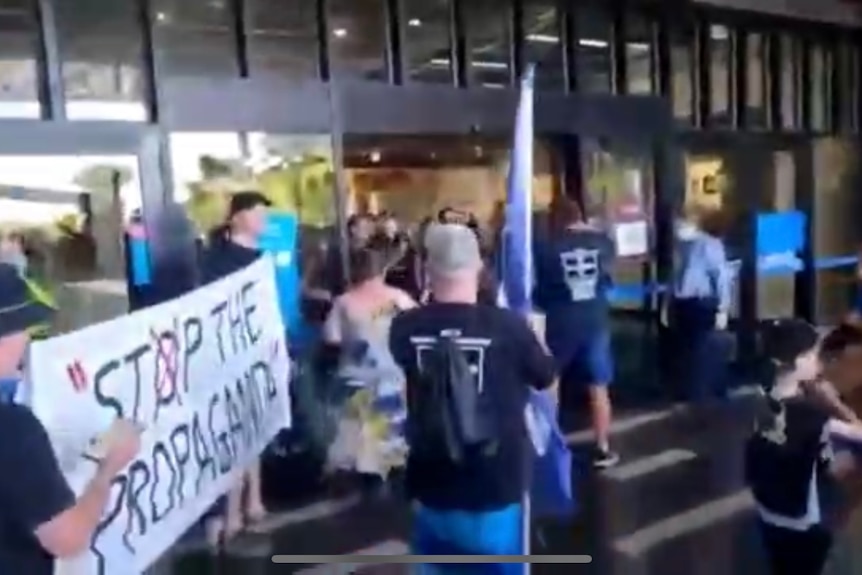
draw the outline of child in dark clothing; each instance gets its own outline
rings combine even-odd
[[[753,493],[759,516],[760,527],[773,575],[819,575],[833,543],[829,517],[836,509],[834,497],[839,479],[834,468],[833,442],[862,445],[862,425],[854,421],[848,422],[836,416],[836,404],[823,387],[812,385],[821,375],[819,335],[814,327],[801,320],[790,319],[774,322],[767,327],[763,336],[763,352],[774,373],[764,384],[764,401],[753,433],[746,444],[746,480]]]

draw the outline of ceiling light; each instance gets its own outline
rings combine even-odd
[[[720,25],[710,25],[710,38],[713,40],[727,40],[729,36],[729,32],[727,27]]]
[[[422,24],[421,20],[417,18],[410,18],[408,22],[408,26],[413,27],[420,27]]]
[[[508,70],[508,64],[504,62],[487,61],[479,60],[475,60],[469,63],[472,67],[493,70]],[[446,67],[450,66],[450,60],[447,58],[435,58],[430,61],[431,66],[435,66]]]
[[[526,37],[527,40],[531,42],[542,43],[554,44],[559,43],[559,37],[554,35],[542,34],[528,34]]]
[[[638,42],[630,42],[626,44],[627,49],[633,52],[647,52],[650,50],[650,46],[648,43]]]
[[[379,151],[375,150],[370,153],[369,158],[372,163],[379,163],[381,159],[381,154]]]
[[[338,38],[343,38],[347,36],[347,29],[345,28],[337,28],[333,30],[333,35]]]
[[[168,17],[166,13],[161,11],[156,13],[156,19],[157,21],[162,22],[166,21]]]
[[[578,42],[579,46],[583,47],[602,48],[608,48],[608,42],[600,39],[595,39],[585,38],[583,39],[579,39]]]

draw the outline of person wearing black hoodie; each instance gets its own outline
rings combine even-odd
[[[258,242],[266,224],[266,210],[271,204],[265,196],[257,192],[248,191],[235,194],[231,197],[226,222],[212,230],[208,237],[208,243],[203,253],[201,265],[201,276],[203,284],[211,283],[253,264],[262,254]],[[216,546],[237,534],[243,529],[245,522],[258,522],[265,518],[267,512],[262,502],[260,466],[258,462],[249,469],[241,482],[232,489],[226,497],[219,501],[205,518],[207,538],[212,545]]]

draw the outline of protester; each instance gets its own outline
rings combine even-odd
[[[830,331],[820,344],[820,357],[823,368],[822,377],[809,386],[811,393],[821,400],[834,416],[849,422],[859,422],[860,418],[847,403],[846,398],[859,400],[862,389],[862,329],[848,324],[843,324]]]
[[[409,450],[406,472],[406,491],[415,504],[414,552],[420,554],[522,554],[522,501],[529,484],[528,472],[531,449],[524,423],[529,388],[546,389],[554,380],[553,363],[524,319],[511,310],[477,304],[478,280],[483,263],[476,235],[463,225],[436,224],[429,227],[426,239],[427,267],[433,303],[403,313],[394,319],[389,342],[393,355],[406,374],[408,406],[407,430]],[[493,566],[494,572],[520,572],[521,565]]]
[[[820,575],[832,543],[830,520],[839,511],[834,503],[835,490],[847,467],[834,467],[833,442],[838,441],[855,445],[862,443],[862,424],[841,420],[833,415],[832,410],[806,392],[808,384],[819,376],[821,369],[818,353],[819,335],[814,327],[801,320],[792,319],[773,322],[766,327],[763,336],[763,355],[774,373],[764,380],[764,398],[753,434],[748,441],[745,456],[746,478],[756,501],[761,531],[772,575]]]
[[[589,396],[592,425],[596,443],[592,455],[593,465],[602,468],[613,466],[619,461],[619,456],[611,450],[609,442],[612,408],[608,387],[613,380],[614,370],[609,322],[608,291],[611,285],[610,270],[616,248],[605,232],[586,223],[581,207],[573,199],[561,198],[551,210],[556,224],[548,239],[536,242],[534,258],[535,274],[534,301],[546,316],[546,341],[555,358],[561,377],[561,404],[571,406],[579,391],[586,387]]]
[[[201,271],[204,283],[211,283],[249,266],[261,257],[262,253],[257,244],[266,224],[266,210],[270,205],[269,199],[257,192],[248,191],[235,193],[230,200],[226,221],[210,233],[207,247],[204,252]],[[267,511],[262,500],[260,462],[256,461],[240,482],[229,493],[227,497],[219,501],[204,518],[208,541],[214,548],[239,533],[247,523],[258,523],[266,517]]]
[[[323,328],[323,340],[337,360],[336,378],[347,390],[348,399],[344,418],[339,424],[336,439],[329,452],[331,468],[355,471],[374,482],[374,478],[385,478],[393,468],[403,467],[406,451],[402,430],[404,415],[403,395],[404,389],[404,373],[394,360],[388,346],[390,325],[397,314],[416,305],[407,293],[385,284],[386,253],[370,248],[362,248],[350,252],[351,287],[336,300]]]
[[[117,420],[104,438],[104,456],[99,462],[95,475],[77,499],[65,480],[44,427],[27,407],[8,401],[0,402],[0,432],[4,438],[0,446],[0,466],[4,471],[0,476],[0,574],[52,575],[54,558],[73,557],[88,547],[109,499],[113,478],[137,455],[140,444],[139,431],[130,421]],[[26,285],[15,268],[6,264],[0,264],[0,380],[17,379],[29,339],[28,332],[32,327],[47,322],[52,309],[31,298]]]
[[[670,306],[670,323],[672,348],[680,353],[677,365],[676,382],[685,388],[681,391],[688,399],[699,401],[726,395],[728,357],[717,331],[726,329],[732,297],[732,276],[722,238],[726,230],[726,215],[718,210],[702,212],[696,226],[679,235],[677,243],[677,260],[674,271],[673,296]]]
[[[24,241],[20,234],[12,232],[0,234],[0,263],[11,265],[17,269],[22,276],[27,272],[28,266],[28,258],[24,246]]]

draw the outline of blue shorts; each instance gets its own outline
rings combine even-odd
[[[413,554],[422,555],[524,555],[522,504],[513,504],[502,509],[482,512],[450,510],[437,510],[419,505],[414,515],[413,542]],[[468,565],[446,564],[427,564],[419,566],[413,572],[422,575],[518,575],[523,574],[523,564],[497,564],[489,563]]]
[[[556,345],[549,344],[558,366],[560,377],[560,385],[565,386],[602,386],[609,385],[614,379],[614,365],[610,333],[606,329],[589,336],[580,337],[573,341],[561,342]]]

